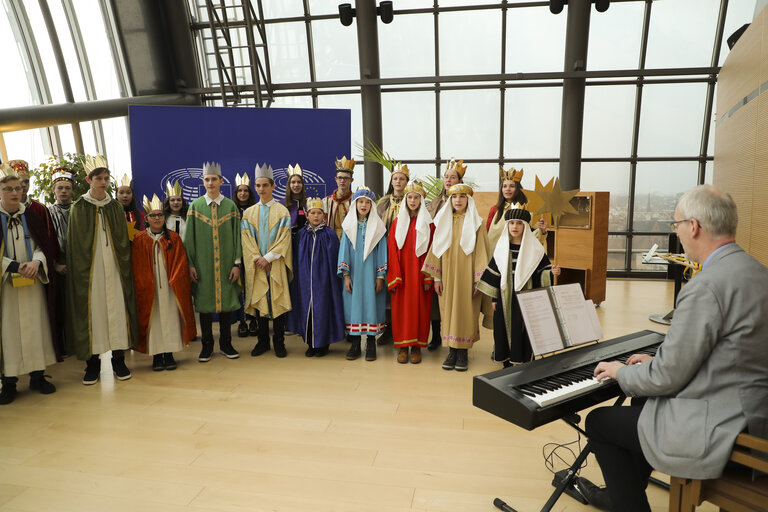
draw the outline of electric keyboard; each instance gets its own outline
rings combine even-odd
[[[622,390],[614,380],[597,382],[592,375],[598,362],[606,360],[624,361],[633,354],[642,353],[653,355],[664,338],[662,333],[646,330],[617,338],[581,347],[519,365],[477,376],[473,380],[473,405],[513,423],[525,429],[530,430],[620,395]]]

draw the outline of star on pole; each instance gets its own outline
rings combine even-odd
[[[533,215],[541,215],[547,213],[551,213],[553,226],[557,227],[560,217],[564,214],[578,214],[578,212],[570,203],[571,199],[581,190],[577,189],[566,191],[562,191],[558,177],[554,178],[544,187],[536,176],[536,186],[534,191],[530,191],[529,203],[531,207],[535,212]]]

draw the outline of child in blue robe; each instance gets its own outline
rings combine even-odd
[[[361,335],[367,335],[365,354],[366,361],[376,360],[376,347],[374,336],[381,333],[386,326],[385,308],[386,296],[384,292],[387,267],[386,227],[373,207],[376,199],[375,194],[366,187],[360,187],[353,196],[349,214],[345,218],[342,226],[343,232],[338,260],[337,273],[343,277],[344,285],[343,299],[345,327],[352,345],[346,356],[349,361],[361,356]]]

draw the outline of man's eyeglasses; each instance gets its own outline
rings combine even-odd
[[[24,189],[20,186],[15,186],[17,187],[4,187],[3,186],[2,191],[9,193],[16,192],[20,192]]]
[[[670,227],[673,231],[676,231],[679,223],[687,222],[688,221],[693,220],[693,218],[688,218],[686,219],[679,220],[675,221],[672,221],[668,223]]]
[[[155,219],[160,218],[161,218],[165,215],[161,213],[149,213],[151,214],[147,214],[147,217]]]
[[[350,181],[353,179],[350,177],[335,176],[337,177],[334,179],[341,181]]]

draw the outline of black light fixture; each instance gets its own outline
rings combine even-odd
[[[380,2],[377,12],[380,16],[381,20],[384,24],[390,24],[393,20],[393,2],[389,0],[385,0]]]
[[[551,13],[554,14],[558,14],[562,12],[565,4],[566,2],[567,4],[567,0],[550,0],[549,8]]]
[[[349,26],[352,24],[355,13],[355,9],[353,9],[350,3],[343,3],[338,6],[339,13],[341,24],[344,26]]]
[[[596,11],[602,13],[607,11],[610,5],[610,0],[595,0],[595,7]]]

